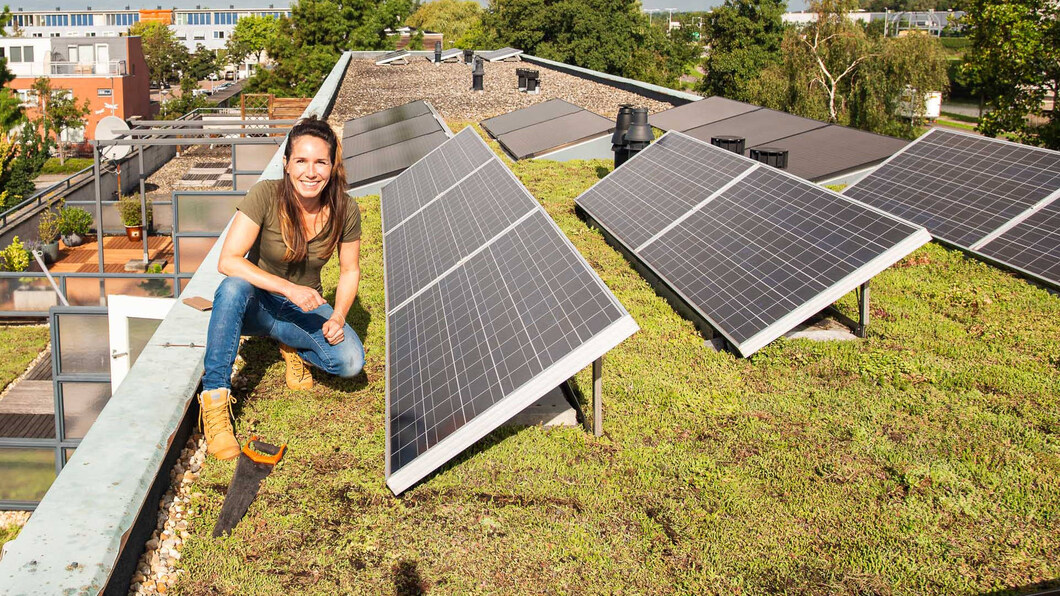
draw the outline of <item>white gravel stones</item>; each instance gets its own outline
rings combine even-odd
[[[507,62],[485,63],[484,92],[471,91],[471,72],[468,66],[457,63],[434,64],[417,58],[405,66],[376,66],[372,61],[357,59],[351,61],[330,117],[331,125],[340,127],[347,120],[420,99],[428,100],[449,123],[464,121],[476,122],[554,98],[559,98],[609,118],[615,118],[620,104],[627,103],[648,108],[653,113],[670,108],[671,104],[650,99],[640,95],[528,62]],[[541,90],[538,95],[518,92],[515,68],[530,68],[541,72]]]
[[[187,570],[177,567],[183,542],[189,538],[187,516],[191,512],[188,505],[191,498],[191,486],[198,477],[206,456],[206,445],[201,434],[194,434],[181,452],[177,462],[170,471],[170,487],[160,502],[157,527],[145,545],[145,552],[140,559],[129,590],[130,595],[162,594],[167,592]]]

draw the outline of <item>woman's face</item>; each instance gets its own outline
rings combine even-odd
[[[296,193],[303,199],[314,199],[318,197],[330,179],[333,166],[328,143],[314,136],[304,135],[294,140],[291,152],[285,166],[285,171],[290,178]]]

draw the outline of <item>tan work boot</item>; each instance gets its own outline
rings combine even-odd
[[[206,438],[208,453],[221,460],[227,460],[237,457],[240,452],[240,446],[235,438],[230,418],[231,406],[235,401],[227,388],[204,391],[199,395],[200,409],[200,423]]]
[[[295,349],[280,342],[280,351],[286,363],[286,373],[285,377],[287,386],[293,390],[305,390],[313,387],[313,378],[308,366],[299,355]]]

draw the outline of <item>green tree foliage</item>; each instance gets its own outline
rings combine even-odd
[[[41,135],[39,121],[26,122],[13,140],[14,157],[0,173],[0,187],[7,191],[1,206],[4,210],[14,206],[37,191],[34,182],[47,160],[52,142]]]
[[[640,11],[640,3],[635,0],[492,0],[483,18],[484,27],[497,44],[515,47],[532,54],[570,64],[663,85],[673,85],[696,54],[695,46],[690,47],[684,36],[667,37],[661,29],[650,27],[647,16]]]
[[[181,80],[180,87],[181,93],[162,103],[160,107],[159,118],[165,120],[176,119],[187,113],[199,108],[207,107],[209,103],[206,98],[200,95],[196,95],[194,91],[199,88],[197,80],[191,77],[186,77]]]
[[[972,48],[966,55],[964,71],[973,90],[990,110],[980,118],[979,131],[990,136],[1012,132],[1021,141],[1060,149],[1060,122],[1056,108],[1045,110],[1042,102],[1050,92],[1055,97],[1060,88],[1060,10],[1051,0],[976,0],[965,18],[972,40]]]
[[[260,63],[267,46],[278,29],[278,22],[276,18],[271,16],[248,16],[240,18],[237,22],[233,32],[226,44],[226,56],[230,62],[237,65],[243,63],[251,56],[255,56],[255,62]]]
[[[931,91],[946,92],[949,80],[945,52],[937,39],[928,35],[911,34],[902,37],[877,40],[876,55],[861,66],[852,84],[849,113],[850,125],[866,130],[908,138],[915,137],[924,122],[925,93]],[[908,109],[913,110],[909,118],[895,116],[901,111],[900,100],[906,92],[912,99]]]
[[[394,41],[384,33],[386,28],[399,25],[412,10],[412,0],[300,0],[291,7],[291,18],[282,18],[278,21],[276,34],[266,43],[266,52],[276,63],[273,68],[259,71],[245,86],[246,91],[272,93],[279,96],[312,96],[333,66],[342,50],[374,50],[393,49]]]
[[[860,8],[867,11],[878,12],[883,12],[888,9],[892,12],[903,11],[901,12],[936,10],[940,11],[955,10],[966,10],[967,0],[860,0]]]
[[[142,21],[134,24],[129,31],[129,36],[140,36],[145,58],[148,68],[150,79],[160,86],[167,81],[175,81],[179,79],[179,72],[184,68],[188,61],[188,52],[184,44],[177,40],[174,32],[167,26],[158,22],[148,22]]]
[[[198,44],[195,52],[189,56],[184,73],[184,77],[189,77],[196,80],[206,79],[212,73],[216,73],[219,69],[219,64],[218,57],[216,52],[207,48],[201,44]]]
[[[73,130],[85,128],[85,118],[90,111],[89,100],[85,99],[81,104],[77,103],[77,98],[65,90],[53,90],[49,77],[40,77],[35,80],[32,88],[36,92],[42,113],[42,124],[44,128],[44,137],[50,138],[51,133],[55,135],[61,164],[65,164],[65,143],[61,137],[62,132],[68,129]]]
[[[22,112],[17,94],[6,86],[15,78],[7,67],[7,57],[0,57],[0,95],[0,135],[6,135],[20,120]],[[6,23],[12,19],[9,8],[6,4],[0,12],[0,23]],[[0,37],[7,35],[6,30],[0,26]]]
[[[780,63],[784,28],[781,18],[786,9],[786,3],[782,0],[727,0],[724,4],[710,13],[707,18],[708,42],[711,49],[704,65],[706,73],[701,84],[701,90],[709,95],[719,95],[747,102],[754,97],[758,78],[763,68]]]
[[[423,4],[405,20],[405,25],[425,31],[443,33],[443,44],[445,48],[465,47],[457,43],[481,22],[482,9],[479,4],[473,0],[433,0]]]

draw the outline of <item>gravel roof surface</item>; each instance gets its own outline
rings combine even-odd
[[[471,68],[461,63],[444,63],[437,65],[419,57],[413,57],[410,64],[376,66],[372,60],[352,59],[329,120],[332,126],[340,128],[345,121],[415,100],[427,99],[448,122],[470,121],[477,122],[554,98],[559,98],[609,118],[616,118],[619,104],[626,103],[648,108],[653,113],[674,107],[670,104],[527,62],[485,62],[484,92],[471,91]],[[518,92],[515,68],[529,68],[540,71],[542,89],[538,95]]]

